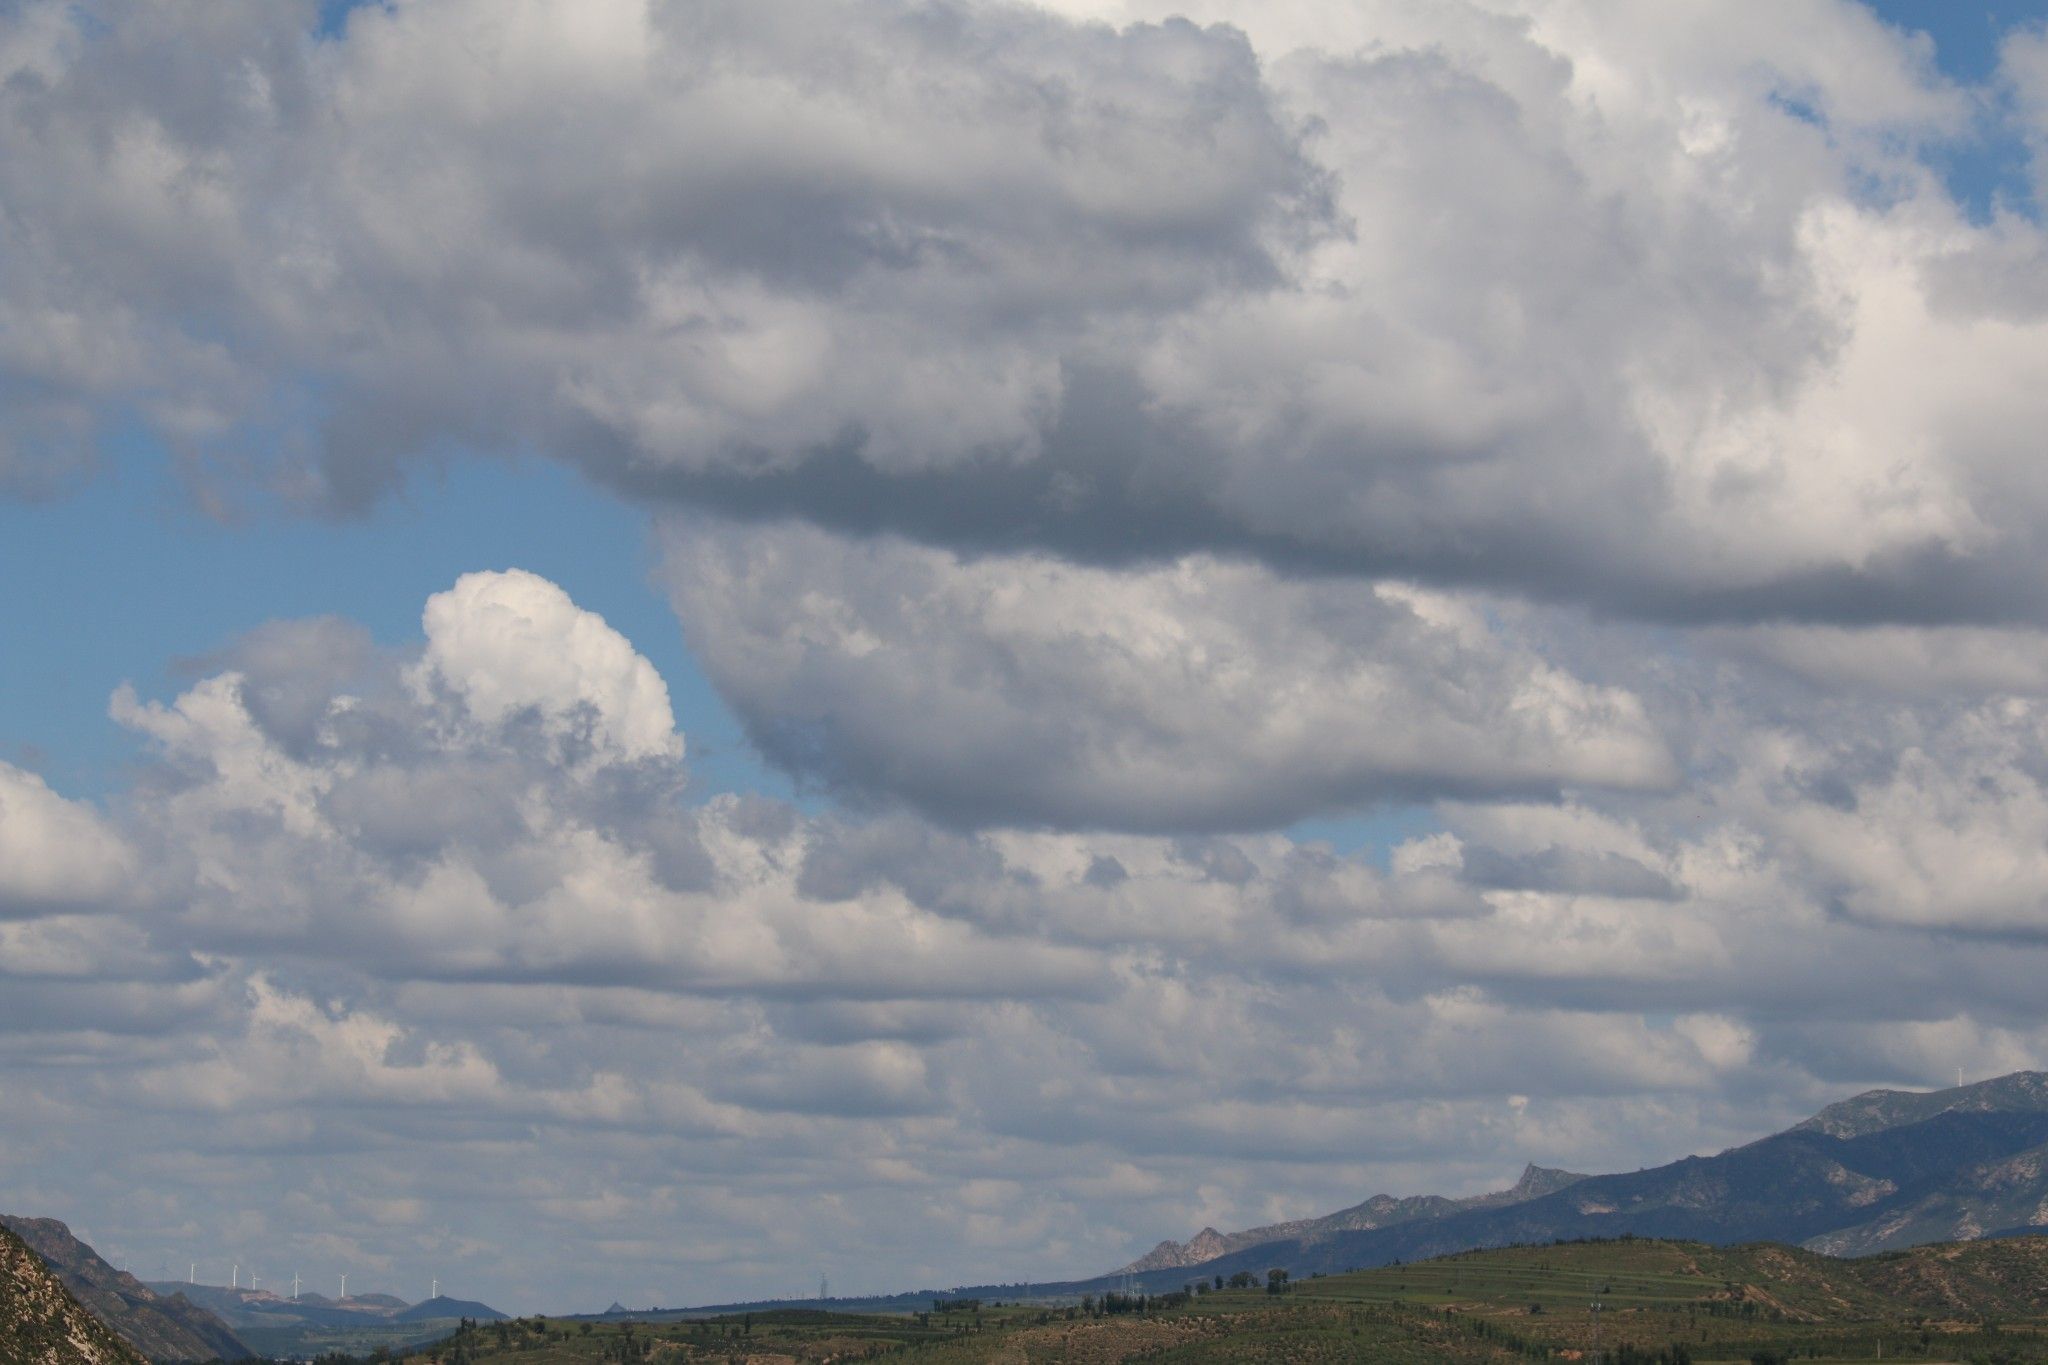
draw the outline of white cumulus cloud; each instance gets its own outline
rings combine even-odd
[[[416,679],[426,688],[438,682],[460,697],[467,714],[485,725],[501,725],[524,712],[534,712],[559,740],[572,737],[613,759],[679,758],[684,744],[675,727],[666,685],[651,664],[597,614],[577,606],[559,587],[533,573],[513,571],[465,574],[453,587],[428,599],[422,619],[427,644]]]

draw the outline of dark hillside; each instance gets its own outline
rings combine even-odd
[[[1692,1157],[1645,1171],[1587,1178],[1556,1192],[1504,1208],[1480,1209],[1380,1228],[1262,1243],[1192,1267],[1150,1273],[1146,1285],[1167,1289],[1189,1277],[1284,1267],[1297,1276],[1422,1259],[1474,1248],[1629,1235],[1720,1243],[1771,1241],[1807,1245],[1836,1254],[1858,1254],[2011,1229],[2039,1218],[2048,1193],[2048,1113],[2001,1109],[1944,1109],[1921,1121],[1842,1139],[1806,1126],[1710,1157]]]
[[[143,1365],[142,1357],[78,1303],[40,1256],[12,1232],[0,1226],[0,1365]]]
[[[442,1295],[411,1306],[393,1315],[391,1320],[395,1322],[433,1321],[466,1318],[476,1322],[492,1322],[506,1319],[507,1315],[481,1302],[456,1299]]]
[[[19,1237],[53,1270],[74,1297],[89,1311],[151,1361],[241,1360],[253,1354],[221,1320],[181,1295],[162,1296],[128,1274],[115,1269],[57,1220],[0,1215],[0,1225]]]

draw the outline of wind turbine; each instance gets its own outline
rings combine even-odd
[[[347,1276],[345,1272],[340,1275],[341,1299],[346,1299],[346,1282]]]
[[[239,1267],[237,1263],[233,1267],[231,1277],[231,1287],[238,1290],[239,1286]]]
[[[438,1279],[430,1279],[430,1298],[438,1298]]]
[[[298,1300],[300,1287],[300,1277],[295,1270],[292,1282],[292,1297],[294,1301]]]
[[[188,1266],[188,1284],[196,1284],[196,1262],[191,1262]]]

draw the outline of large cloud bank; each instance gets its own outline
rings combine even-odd
[[[0,185],[12,244],[0,288],[0,378],[19,399],[6,467],[17,482],[48,481],[90,449],[98,413],[138,410],[218,482],[254,473],[297,495],[355,504],[452,448],[542,448],[635,492],[976,548],[998,544],[1108,560],[1220,550],[1296,565],[1477,581],[1666,615],[2033,616],[2041,587],[2043,495],[2023,433],[2042,425],[2039,228],[2015,216],[1973,225],[1915,153],[1968,132],[1978,100],[1935,76],[1927,52],[1850,3],[1815,3],[1732,22],[1712,4],[1643,15],[1571,0],[1218,7],[1195,14],[879,0],[843,8],[412,0],[354,9],[331,37],[315,38],[308,5],[22,7],[0,48]],[[2009,138],[2039,137],[2039,40],[2016,34],[1999,79]]]
[[[553,583],[517,570],[468,574],[425,603],[418,639],[380,642],[345,619],[276,622],[249,633],[170,695],[113,700],[144,755],[133,782],[97,807],[0,763],[0,1179],[27,1210],[85,1210],[134,1261],[182,1260],[198,1238],[417,1279],[451,1264],[515,1308],[794,1292],[819,1264],[872,1267],[878,1289],[1106,1268],[1167,1233],[1295,1216],[1384,1189],[1477,1190],[1531,1158],[1595,1168],[1717,1146],[1864,1083],[1927,1081],[2048,1061],[2037,1005],[2048,905],[2048,494],[2036,448],[2048,411],[2048,240],[2025,204],[1966,210],[1937,171],[1945,150],[1987,137],[2028,165],[2048,141],[2048,38],[2016,29],[1983,87],[1950,84],[1926,47],[1844,0],[1772,7],[1539,0],[1227,4],[664,4],[617,0],[400,0],[333,13],[259,0],[186,7],[28,2],[0,19],[0,485],[57,496],[137,422],[173,447],[208,506],[347,514],[439,461],[540,454],[650,509],[665,592],[697,660],[801,801],[695,792],[668,687],[636,646]],[[1304,823],[1398,810],[1403,832],[1349,853],[1303,834]]]
[[[1386,863],[1278,834],[1199,835],[969,826],[904,812],[812,813],[753,796],[693,797],[660,681],[630,643],[547,581],[516,571],[472,574],[426,603],[421,642],[393,649],[334,619],[265,626],[169,700],[114,699],[152,757],[114,812],[99,812],[0,765],[0,847],[25,850],[0,880],[0,1083],[12,1096],[0,1171],[24,1198],[119,1215],[117,1251],[167,1257],[202,1229],[228,1228],[246,1263],[281,1252],[397,1277],[451,1263],[502,1297],[637,1292],[649,1301],[790,1290],[789,1264],[880,1265],[906,1285],[1106,1267],[1155,1231],[1311,1206],[1337,1189],[1489,1184],[1527,1155],[1613,1165],[1734,1139],[1860,1078],[2025,1065],[2048,1045],[2037,1016],[2048,809],[2038,698],[2003,692],[1970,702],[1840,704],[1768,661],[1737,668],[1724,696],[1639,684],[1649,700],[1602,714],[1666,731],[1685,781],[1567,789],[1440,803],[1441,830],[1396,844]],[[1462,622],[1400,598],[1368,600],[1361,619],[1405,649],[1432,642],[1480,672],[1508,666]],[[594,1265],[567,1280],[518,1250],[535,1240],[593,1248]],[[1728,725],[1729,698],[1770,678],[1780,716]],[[106,1128],[145,1125],[149,1149],[105,1161]]]

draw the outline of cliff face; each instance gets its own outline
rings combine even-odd
[[[58,1220],[0,1215],[0,1226],[16,1236],[43,1261],[81,1305],[145,1357],[160,1362],[240,1360],[253,1354],[219,1318],[180,1295],[159,1295],[132,1276],[116,1270]]]
[[[39,1256],[10,1231],[0,1227],[0,1365],[146,1365],[141,1356],[81,1306]]]

